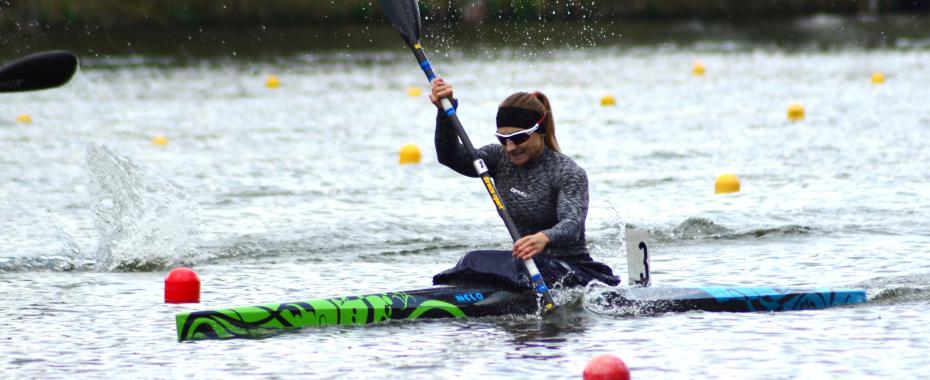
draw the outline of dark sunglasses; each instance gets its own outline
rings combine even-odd
[[[525,130],[506,135],[504,135],[495,132],[495,135],[502,145],[506,146],[506,142],[510,141],[516,145],[519,145],[527,141],[533,133],[537,131],[540,125],[545,119],[547,113],[543,113],[542,117],[530,128]]]
[[[516,145],[519,145],[527,141],[534,132],[538,130],[539,124],[535,124],[532,128],[505,135],[495,132],[495,135],[502,145],[506,145],[506,142],[509,141]]]

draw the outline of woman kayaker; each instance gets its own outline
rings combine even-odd
[[[532,284],[521,261],[532,257],[549,287],[568,287],[583,286],[595,280],[611,286],[621,282],[607,265],[594,261],[587,250],[585,238],[585,221],[588,208],[588,183],[585,171],[567,156],[561,153],[555,134],[555,126],[548,98],[540,92],[517,92],[506,98],[497,110],[495,135],[501,144],[490,144],[477,149],[478,156],[484,161],[499,193],[522,237],[514,243],[511,251],[473,251],[465,255],[456,266],[434,276],[433,284],[490,284],[523,290]],[[471,157],[459,140],[451,121],[442,110],[439,99],[448,98],[457,106],[451,85],[438,77],[432,83],[430,99],[439,109],[435,134],[435,144],[439,162],[461,174],[472,177],[478,176]]]

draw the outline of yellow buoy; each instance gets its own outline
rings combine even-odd
[[[408,164],[418,164],[421,160],[421,154],[420,150],[417,145],[413,144],[407,144],[402,146],[399,153],[399,162],[401,165]]]
[[[266,79],[266,87],[270,89],[275,89],[280,87],[280,82],[279,78],[275,75],[269,75]]]
[[[412,86],[407,88],[407,95],[410,97],[420,97],[422,94],[422,89],[418,87]]]
[[[873,72],[871,76],[871,83],[876,84],[881,84],[885,82],[885,77],[883,73],[879,72]]]
[[[805,109],[801,104],[797,103],[793,103],[788,106],[787,112],[787,118],[791,121],[799,121],[804,119],[805,115]]]
[[[723,174],[718,177],[715,184],[715,193],[719,194],[732,193],[740,191],[740,182],[736,175],[727,173],[729,174]]]
[[[613,96],[609,95],[606,95],[601,98],[600,102],[601,106],[615,106],[616,104],[616,100]]]
[[[21,114],[16,117],[16,121],[17,123],[26,124],[30,124],[32,123],[32,119],[30,115],[26,114]]]
[[[705,68],[704,64],[700,61],[695,61],[694,65],[693,63],[692,74],[695,76],[701,76],[705,74]]]
[[[151,139],[151,143],[154,145],[159,146],[166,146],[169,142],[167,138],[165,136],[161,135],[156,135]]]

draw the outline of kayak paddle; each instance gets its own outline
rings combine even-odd
[[[432,82],[436,77],[428,60],[419,42],[421,26],[420,12],[417,0],[379,0],[383,10],[388,18],[410,48],[429,81]],[[496,206],[499,215],[503,220],[513,240],[516,241],[521,238],[511,217],[499,195],[491,179],[486,165],[482,159],[478,158],[477,153],[463,127],[450,100],[444,98],[439,100],[446,115],[451,119],[458,136],[473,159],[473,164],[487,191]],[[555,304],[543,279],[533,259],[523,260],[532,280],[536,291],[542,295],[546,312],[555,309]]]
[[[30,55],[19,59],[0,68],[0,92],[17,92],[39,90],[57,87],[68,82],[74,74],[78,65],[78,58],[72,53],[65,51],[50,51]]]

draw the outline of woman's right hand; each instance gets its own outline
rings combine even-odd
[[[442,109],[442,106],[439,100],[445,98],[448,99],[453,99],[453,90],[452,85],[447,83],[441,78],[435,78],[431,83],[432,88],[429,97],[431,101],[437,108]]]

